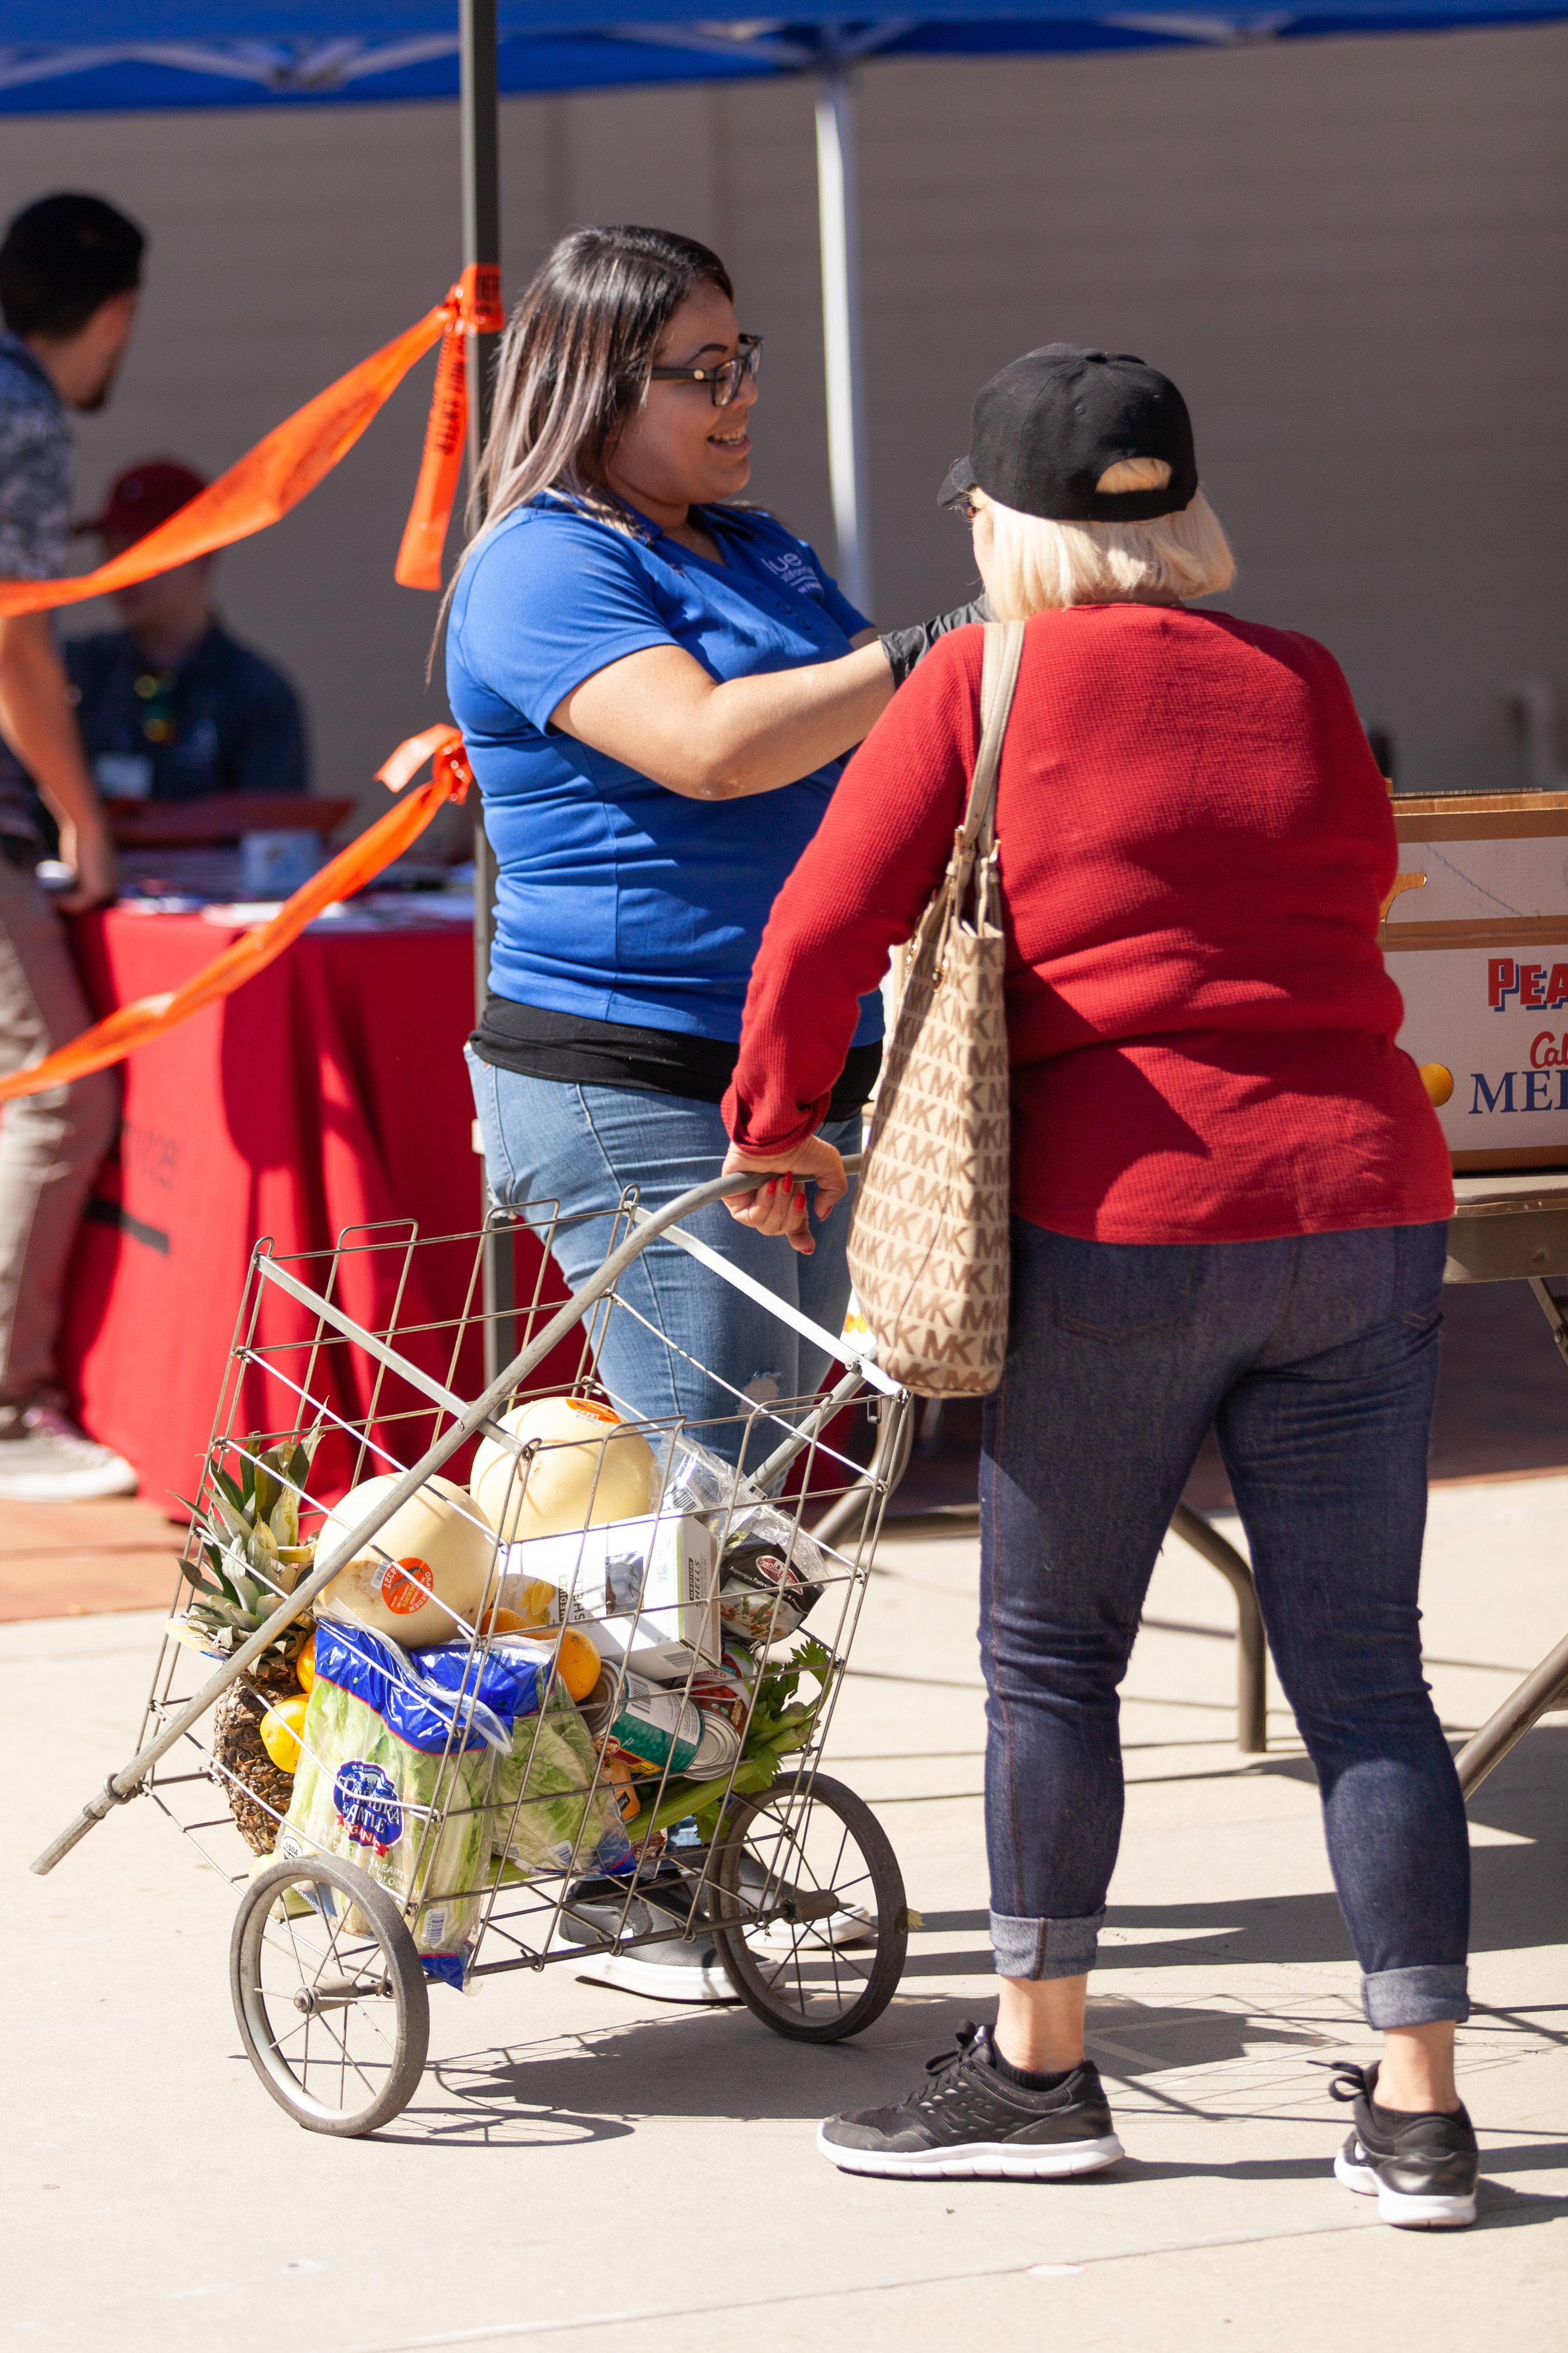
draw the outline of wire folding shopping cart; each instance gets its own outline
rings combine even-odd
[[[886,2009],[903,1970],[909,1922],[896,1856],[869,1808],[819,1767],[888,1497],[908,1456],[910,1398],[877,1367],[868,1340],[821,1334],[680,1225],[749,1180],[719,1178],[652,1212],[629,1190],[603,1219],[611,1245],[597,1273],[566,1301],[550,1298],[557,1208],[493,1210],[481,1232],[426,1239],[408,1223],[345,1230],[332,1250],[282,1259],[264,1241],[254,1251],[138,1751],[32,1866],[47,1872],[118,1804],[144,1793],[243,1891],[231,1944],[231,1988],[245,2048],[268,2093],[306,2128],[350,2137],[375,2130],[408,2104],[426,2063],[430,1982],[467,1986],[509,1971],[605,1963],[675,1939],[715,1949],[732,1993],[779,2034],[821,2042],[859,2032]],[[826,1391],[760,1404],[731,1389],[732,1410],[708,1422],[642,1419],[594,1370],[611,1318],[638,1314],[617,1286],[637,1257],[664,1234],[847,1366]],[[421,1495],[484,1547],[479,1603],[449,1611],[438,1647],[406,1653],[347,1620],[328,1588],[373,1568],[396,1608],[434,1607],[428,1566],[379,1545],[378,1535]],[[583,1525],[540,1544],[518,1534],[564,1448],[500,1426],[518,1406],[563,1397],[600,1409]],[[384,1699],[391,1755],[330,1727],[318,1694],[369,1679]],[[644,1514],[620,1521],[595,1508],[609,1449],[629,1440],[655,1465]],[[504,1310],[486,1303],[486,1269],[510,1234],[524,1296]],[[489,1518],[461,1486],[481,1442],[491,1449],[487,1498],[495,1504],[497,1449],[505,1504]],[[479,1373],[487,1324],[521,1344],[488,1386]],[[300,1648],[312,1622],[316,1680],[291,1716],[281,1693],[309,1679]]]

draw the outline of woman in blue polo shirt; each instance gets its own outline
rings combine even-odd
[[[734,1065],[747,984],[772,901],[824,815],[846,754],[868,731],[926,633],[881,644],[804,544],[768,515],[723,505],[747,484],[760,342],[739,332],[729,276],[708,248],[658,230],[591,227],[561,240],[518,306],[501,349],[484,477],[487,523],[467,551],[452,598],[447,683],[479,784],[500,873],[490,996],[468,1053],[491,1188],[501,1202],[558,1201],[563,1214],[611,1210],[628,1184],[652,1207],[719,1172],[728,1145],[719,1107]],[[645,1251],[621,1293],[653,1329],[616,1312],[597,1360],[601,1378],[626,1410],[706,1419],[814,1389],[826,1370],[824,1353],[669,1242]],[[740,1227],[719,1208],[687,1229],[826,1330],[837,1333],[848,1294],[843,1213],[819,1230],[814,1253],[798,1259]],[[867,997],[823,1134],[842,1151],[858,1148],[860,1112],[880,1061],[881,1004]],[[607,1252],[607,1219],[562,1228],[555,1251],[569,1282],[580,1285]],[[733,1457],[740,1423],[713,1436]]]

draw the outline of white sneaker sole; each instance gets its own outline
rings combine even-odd
[[[830,2140],[821,2126],[816,2138],[816,2150],[843,2170],[882,2178],[961,2179],[1068,2179],[1094,2172],[1116,2163],[1125,2153],[1116,2135],[1080,2141],[1026,2146],[1016,2143],[972,2143],[959,2148],[910,2152],[877,2151],[848,2147]]]
[[[673,1968],[631,1952],[591,1960],[577,1972],[578,1982],[595,1983],[649,1998],[686,2005],[737,2005],[740,2001],[717,1957],[697,1968]]]
[[[877,1939],[877,1920],[862,1907],[853,1905],[810,1923],[795,1924],[781,1918],[765,1928],[746,1930],[745,1940],[752,1952],[766,1960],[788,1961],[797,1957],[809,1957],[814,1949],[841,1948]]]
[[[72,1503],[135,1493],[138,1484],[137,1474],[130,1465],[117,1458],[111,1465],[78,1472],[0,1475],[0,1501],[20,1501],[44,1503]]]
[[[1342,2150],[1335,2156],[1333,2170],[1338,2181],[1357,2195],[1377,2196],[1380,2220],[1395,2227],[1425,2229],[1460,2228],[1475,2222],[1477,2212],[1476,2195],[1399,2193],[1383,2182],[1373,2167],[1357,2166],[1346,2158]]]

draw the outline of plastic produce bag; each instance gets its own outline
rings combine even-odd
[[[491,1789],[491,1844],[495,1852],[526,1873],[574,1870],[627,1876],[636,1865],[611,1786],[605,1781],[589,1797],[598,1762],[587,1726],[560,1683],[544,1715],[517,1718],[509,1752],[497,1760]],[[535,1651],[547,1662],[547,1648],[513,1638],[498,1646],[512,1651]]]
[[[786,1514],[768,1504],[734,1514],[720,1560],[719,1614],[724,1630],[745,1641],[766,1643],[793,1634],[822,1597],[827,1569],[821,1552],[811,1537]]]
[[[738,1477],[735,1469],[709,1449],[685,1432],[675,1432],[660,1449],[660,1472],[664,1482],[661,1506],[662,1513],[689,1513],[706,1515],[722,1514],[732,1504],[737,1510],[763,1500],[762,1492],[750,1477]],[[722,1534],[722,1517],[714,1520],[715,1531]]]
[[[542,1683],[535,1662],[486,1660],[480,1672],[465,1644],[409,1654],[366,1629],[321,1623],[316,1630],[316,1674],[307,1708],[291,1803],[276,1847],[277,1858],[291,1861],[322,1850],[354,1862],[403,1902],[417,1890],[425,1899],[412,1925],[428,1974],[461,1982],[489,1860],[490,1819],[486,1810],[499,1755],[510,1750],[516,1706],[537,1704]]]
[[[725,1631],[751,1641],[778,1640],[792,1634],[820,1599],[828,1572],[820,1549],[789,1514],[771,1504],[751,1477],[740,1477],[721,1458],[683,1431],[667,1440],[660,1467],[664,1478],[663,1510],[704,1515],[722,1545],[720,1572],[720,1618]]]

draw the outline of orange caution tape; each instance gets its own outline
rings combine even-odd
[[[499,268],[475,265],[469,268],[454,294],[461,294],[464,307],[447,322],[438,360],[418,480],[395,569],[398,584],[427,590],[440,590],[442,555],[460,468],[468,422],[467,332],[496,332],[503,327]]]
[[[262,531],[299,504],[355,443],[412,366],[439,338],[442,347],[422,470],[395,576],[405,585],[439,588],[441,552],[455,491],[466,419],[466,338],[468,332],[495,332],[503,325],[498,270],[471,264],[440,305],[288,417],[187,505],[126,551],[87,574],[57,580],[0,582],[0,616],[13,616],[69,605],[139,582]]]
[[[273,962],[323,909],[363,888],[417,838],[447,800],[463,801],[472,778],[457,728],[442,724],[404,743],[377,773],[395,791],[434,754],[433,777],[365,830],[288,900],[270,921],[235,942],[174,992],[149,996],[122,1006],[37,1064],[0,1079],[0,1103],[68,1083],[118,1062],[133,1050],[164,1036],[200,1008],[232,994]]]

